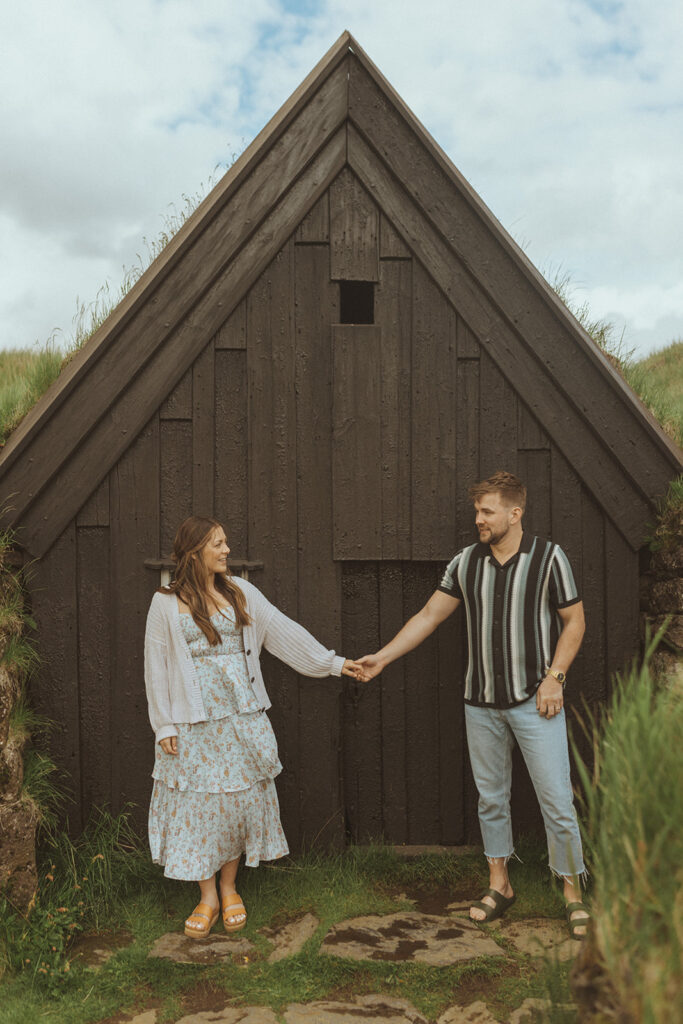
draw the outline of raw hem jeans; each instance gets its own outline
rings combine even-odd
[[[510,807],[512,753],[515,738],[520,747],[540,805],[546,830],[550,869],[554,874],[564,877],[583,875],[585,871],[580,835],[572,794],[566,724],[564,710],[550,719],[539,716],[534,697],[509,709],[494,709],[465,705],[468,747],[475,781],[479,795],[478,811],[486,858],[508,858],[514,853]]]

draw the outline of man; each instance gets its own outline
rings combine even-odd
[[[427,603],[382,650],[358,660],[366,681],[378,675],[388,664],[415,648],[463,602],[467,616],[469,662],[465,685],[465,711],[468,747],[479,798],[479,818],[490,875],[490,889],[470,910],[472,920],[489,922],[502,915],[515,900],[506,864],[514,852],[510,813],[511,757],[515,739],[520,746],[542,810],[552,873],[563,879],[569,929],[573,938],[581,938],[586,932],[589,915],[581,899],[580,876],[585,873],[580,835],[572,798],[563,688],[567,673],[579,649],[585,629],[583,608],[568,560],[558,545],[523,532],[522,522],[527,488],[511,473],[499,472],[469,489],[475,508],[479,542],[460,550],[449,564],[439,587]]]

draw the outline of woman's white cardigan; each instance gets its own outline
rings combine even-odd
[[[153,597],[147,618],[145,638],[145,682],[150,720],[157,741],[178,734],[177,723],[190,723],[207,720],[191,655],[181,627],[177,596],[157,592]],[[327,650],[303,627],[286,616],[267,600],[255,586],[238,577],[230,577],[244,592],[251,624],[243,629],[245,652],[251,684],[260,706],[265,709],[271,706],[262,677],[259,657],[262,646],[301,674],[313,677],[341,676],[344,659]]]

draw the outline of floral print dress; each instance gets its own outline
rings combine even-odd
[[[189,614],[180,615],[181,628],[193,659],[207,717],[203,722],[178,724],[177,756],[165,754],[157,743],[149,818],[149,838],[153,861],[164,866],[166,877],[187,880],[209,879],[225,863],[244,853],[247,866],[256,866],[261,859],[271,860],[289,853],[281,823],[274,777],[282,770],[275,737],[266,712],[260,709],[250,684],[241,629],[236,624],[233,608],[219,610],[211,619],[221,636],[221,642],[213,647]]]

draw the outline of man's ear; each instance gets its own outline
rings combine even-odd
[[[514,506],[511,510],[511,523],[515,523],[519,521],[522,517],[523,511],[520,506]]]

